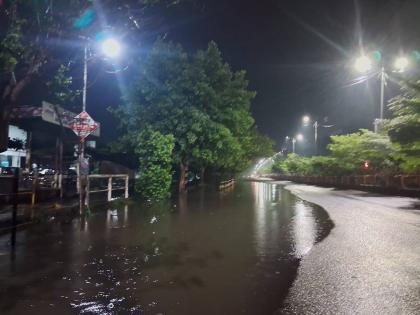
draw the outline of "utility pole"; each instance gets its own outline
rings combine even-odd
[[[314,129],[314,133],[315,149],[315,155],[317,155],[318,151],[318,128],[319,126],[318,121],[315,121],[313,125]]]
[[[381,79],[381,87],[380,104],[380,116],[381,124],[384,117],[384,91],[386,83],[386,78],[385,69],[383,65],[381,69],[381,75],[380,73]]]
[[[85,189],[84,184],[85,182],[84,178],[85,174],[82,174],[84,160],[85,142],[84,138],[81,138],[80,142],[79,159],[78,163],[79,163],[78,171],[79,191],[79,213],[82,214],[84,213]],[[84,48],[84,54],[83,77],[83,81],[82,104],[82,112],[86,112],[87,89],[87,84],[88,68],[87,64],[88,60],[88,45],[86,41]]]
[[[386,82],[386,74],[384,66],[381,67],[380,76],[380,113],[379,118],[374,120],[374,132],[376,133],[380,131],[382,129],[384,116],[384,93]]]

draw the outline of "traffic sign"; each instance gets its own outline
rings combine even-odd
[[[99,124],[93,120],[89,114],[85,111],[83,111],[75,117],[73,121],[70,125],[70,127],[80,139],[83,139],[90,135],[90,134],[98,128]]]

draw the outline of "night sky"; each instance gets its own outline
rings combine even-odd
[[[355,58],[363,49],[367,52],[378,50],[382,52],[384,64],[390,67],[396,55],[420,49],[419,23],[420,19],[420,0],[311,0],[276,1],[272,0],[212,0],[193,5],[187,4],[153,14],[150,18],[157,33],[139,33],[138,37],[146,51],[157,34],[166,33],[168,38],[180,43],[189,51],[204,49],[209,41],[214,40],[219,46],[226,61],[236,70],[243,69],[247,71],[251,89],[255,90],[258,94],[252,108],[259,129],[274,139],[280,149],[284,137],[302,131],[300,125],[302,114],[308,114],[321,121],[328,116],[328,124],[334,124],[333,129],[320,129],[321,137],[325,138],[331,133],[349,132],[362,128],[372,128],[372,122],[379,112],[379,82],[374,78],[365,83],[349,86],[353,79],[359,77],[352,67]],[[119,103],[119,96],[114,77],[107,77],[93,86],[90,95],[91,112],[99,120],[109,123],[109,116],[102,108]],[[390,82],[386,90],[386,100],[397,94],[399,86]],[[104,133],[105,138],[110,138],[116,130],[109,127]],[[129,72],[123,75],[128,81]]]

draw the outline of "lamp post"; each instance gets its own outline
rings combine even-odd
[[[314,138],[315,150],[315,154],[317,154],[318,150],[318,129],[319,127],[330,128],[334,126],[334,125],[320,125],[316,119],[312,125],[312,126],[314,129]],[[306,115],[302,117],[302,121],[304,126],[308,126],[311,122],[311,117],[307,115]]]
[[[379,75],[380,83],[380,111],[379,118],[374,120],[374,131],[378,132],[383,122],[384,116],[384,102],[385,104],[384,96],[385,86],[387,83],[387,79],[388,75],[383,62],[380,67]],[[365,55],[363,55],[356,59],[354,66],[358,72],[366,75],[370,73],[374,67],[371,58]],[[409,58],[401,56],[395,60],[393,72],[404,73],[410,64]]]
[[[80,214],[84,213],[83,212],[85,192],[84,189],[84,175],[81,174],[82,169],[82,165],[85,161],[85,140],[83,137],[80,141],[80,146],[78,166],[78,175],[79,197]],[[90,41],[89,38],[83,38],[85,41],[84,49],[83,68],[83,79],[82,102],[82,112],[86,112],[87,104],[87,92],[88,70],[88,53]],[[111,58],[115,58],[119,56],[121,50],[121,46],[117,40],[113,38],[108,38],[103,40],[101,44],[101,52],[103,56]]]

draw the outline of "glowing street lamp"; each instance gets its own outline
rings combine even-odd
[[[306,126],[310,123],[311,119],[308,115],[304,115],[306,116],[303,116],[302,120],[304,125]]]
[[[110,58],[115,58],[119,56],[121,52],[121,44],[116,39],[112,38],[107,38],[101,43],[101,47],[102,53],[106,56]]]
[[[405,72],[409,65],[409,59],[405,57],[398,57],[395,61],[394,65],[395,71],[400,73]]]
[[[356,70],[361,73],[365,73],[364,74],[372,70],[372,62],[370,58],[364,55],[363,55],[356,59],[356,60],[354,65]]]
[[[381,84],[380,85],[380,115],[379,119],[375,119],[374,123],[375,127],[375,132],[377,132],[379,128],[383,121],[384,117],[384,91],[386,83],[387,75],[384,64],[382,64],[379,74]],[[354,66],[357,71],[363,74],[369,73],[373,68],[373,64],[372,59],[365,55],[363,55],[356,59]],[[395,61],[393,67],[394,72],[402,73],[405,72],[410,65],[410,59],[404,56],[399,56]],[[380,52],[374,52],[373,54],[375,59],[379,61],[381,60],[381,56]],[[416,56],[420,56],[417,52],[412,53],[414,57],[418,62],[420,59]]]

